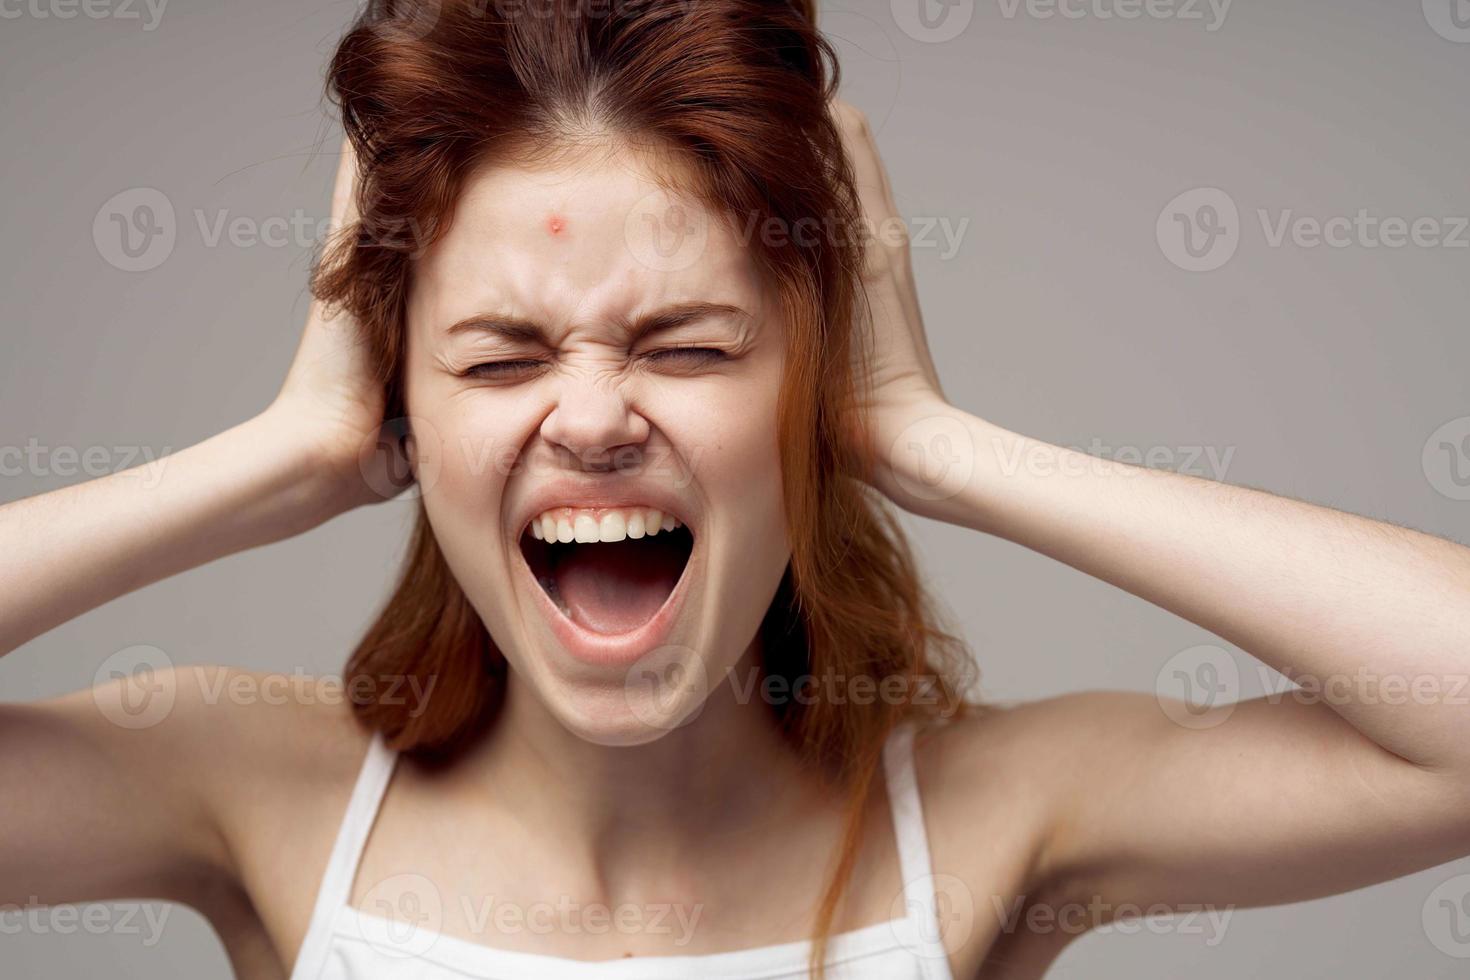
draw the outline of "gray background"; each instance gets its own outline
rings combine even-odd
[[[870,113],[904,214],[965,227],[957,254],[915,243],[915,264],[933,347],[949,395],[964,408],[1030,435],[1099,452],[1130,450],[1188,469],[1465,539],[1470,509],[1455,472],[1470,472],[1470,455],[1423,450],[1442,425],[1452,442],[1470,430],[1470,248],[1271,245],[1256,214],[1450,218],[1470,214],[1470,34],[1435,16],[1450,0],[1239,0],[1221,23],[1179,16],[1103,17],[1127,9],[1126,0],[1085,0],[1070,18],[1006,0],[958,0],[947,15],[970,19],[954,38],[937,38],[882,0],[823,5],[823,24],[844,58],[847,97]],[[0,447],[40,447],[39,462],[6,465],[0,499],[13,500],[78,480],[65,447],[114,467],[194,443],[261,410],[278,389],[303,321],[311,228],[278,245],[209,236],[221,216],[269,231],[298,215],[312,225],[326,214],[337,132],[319,97],[326,58],[354,8],[349,2],[174,0],[157,20],[138,0],[95,0],[91,15],[64,0],[4,0],[0,22],[0,330]],[[157,646],[177,662],[227,662],[265,670],[334,672],[381,600],[400,555],[412,507],[397,503],[352,513],[300,538],[224,560],[93,610],[0,660],[0,697],[26,700],[86,686],[109,654],[138,643]],[[1099,686],[1151,690],[1170,657],[1214,638],[1169,614],[1039,556],[978,534],[911,520],[929,575],[977,652],[990,698],[1028,698]],[[1236,914],[1218,946],[1183,932],[1091,935],[1071,946],[1052,977],[1464,977],[1470,944],[1435,943],[1433,889],[1470,868],[1469,859],[1331,900]],[[221,948],[200,916],[172,907],[158,943],[121,925],[66,935],[0,918],[0,974],[30,977],[229,975]],[[1214,272],[1183,271],[1155,224],[1173,197],[1199,187],[1221,188],[1239,208],[1234,258]],[[109,212],[133,213],[140,187],[157,189],[175,210],[173,249],[149,271],[124,272]],[[1233,650],[1245,697],[1262,690],[1253,660]]]

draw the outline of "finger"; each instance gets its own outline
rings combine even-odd
[[[875,220],[898,215],[898,210],[892,193],[891,184],[866,116],[859,109],[839,100],[833,100],[833,110],[854,168],[854,175],[862,202]]]
[[[866,121],[860,111],[844,102],[833,101],[832,111],[854,172],[854,179],[864,211],[874,220],[880,219],[886,209],[886,200],[883,194],[884,180],[867,129]]]
[[[340,230],[357,220],[356,191],[357,174],[356,157],[349,140],[344,138],[340,149],[339,162],[333,186],[328,232],[331,240],[335,240]],[[308,314],[307,327],[302,340],[302,350],[310,347],[319,333],[337,321],[345,323],[348,319],[340,308],[329,308],[313,294]]]
[[[341,228],[357,219],[356,196],[357,166],[356,157],[349,140],[344,138],[341,149],[339,163],[333,191],[331,215],[331,225],[334,230]]]
[[[854,181],[863,213],[865,243],[864,278],[870,280],[894,273],[904,274],[907,270],[907,229],[894,202],[887,173],[877,149],[870,127],[861,111],[839,100],[833,100],[832,109],[853,169]]]
[[[867,225],[866,232],[877,239],[869,241],[865,276],[879,287],[869,298],[881,309],[871,310],[874,317],[895,317],[904,324],[914,346],[921,369],[932,384],[938,389],[937,373],[932,362],[912,281],[912,273],[906,224],[902,220],[893,197],[890,179],[865,116],[857,109],[840,100],[834,100],[831,107],[853,166],[854,178]]]

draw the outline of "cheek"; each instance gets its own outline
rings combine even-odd
[[[509,594],[511,570],[504,561],[502,506],[511,468],[527,436],[528,423],[518,418],[516,402],[490,391],[451,388],[432,377],[415,384],[410,381],[404,396],[416,428],[421,425],[433,433],[439,457],[433,480],[421,488],[425,512],[444,559],[475,610],[503,651],[515,647],[514,621],[500,597]]]
[[[708,501],[711,520],[730,521],[731,541],[747,551],[758,542],[769,545],[776,553],[785,553],[785,527],[777,421],[778,382],[764,380],[755,384],[744,382],[717,383],[682,392],[678,403],[661,405],[651,421],[666,435],[680,456],[683,477]]]
[[[415,432],[422,430],[428,434],[427,448],[438,454],[436,459],[421,460],[421,468],[429,470],[433,481],[422,486],[426,506],[449,512],[463,511],[474,515],[477,521],[485,522],[487,506],[498,507],[507,480],[517,463],[519,453],[537,426],[537,417],[529,400],[515,397],[508,389],[466,388],[453,379],[426,373],[416,375],[411,369],[406,378],[405,401]]]
[[[442,437],[443,465],[436,491],[449,506],[470,505],[483,515],[485,505],[498,502],[533,424],[529,421],[521,425],[515,417],[515,403],[483,391],[462,391],[425,410]]]
[[[469,390],[449,387],[432,378],[425,383],[407,388],[406,401],[416,427],[421,424],[433,431],[439,456],[434,481],[422,487],[424,510],[449,569],[501,650],[515,649],[516,623],[502,597],[510,594],[510,568],[506,565],[502,513],[507,483],[527,434],[527,424],[517,418],[515,400],[486,389]]]

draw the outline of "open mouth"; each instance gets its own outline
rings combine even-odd
[[[651,621],[672,595],[692,554],[694,536],[680,522],[652,507],[629,507],[590,509],[559,507],[535,516],[520,538],[520,549],[532,575],[552,602],[572,623],[605,636],[631,632]]]

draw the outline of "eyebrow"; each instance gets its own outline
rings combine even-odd
[[[725,303],[687,302],[668,306],[630,322],[625,319],[620,321],[632,341],[652,333],[671,330],[702,319],[723,317],[749,320],[751,315],[740,307]],[[511,341],[546,341],[548,332],[543,325],[529,319],[496,313],[479,313],[460,320],[450,326],[447,331],[450,336],[465,332],[487,332]]]

